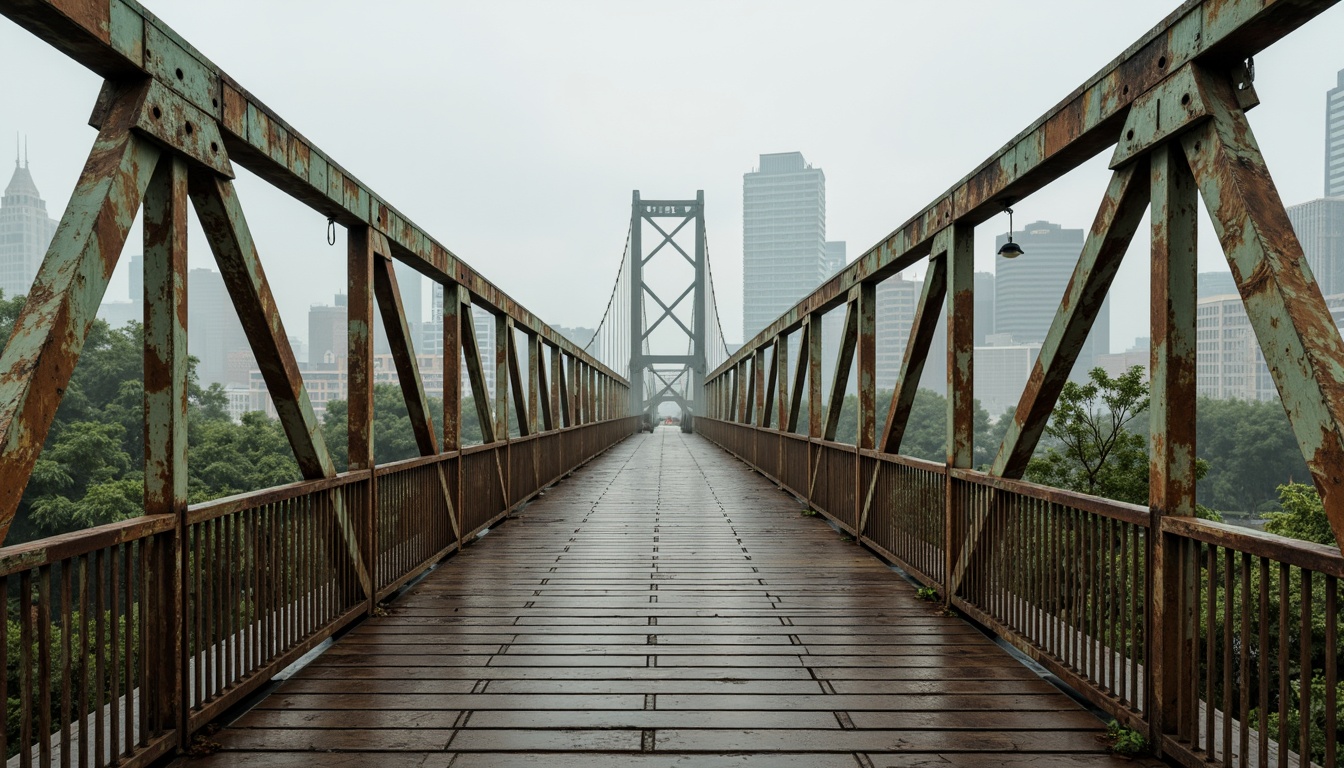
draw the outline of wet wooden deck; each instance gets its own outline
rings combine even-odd
[[[221,749],[186,766],[299,766],[392,768],[690,766],[1029,766],[1033,768],[1136,764],[1107,755],[1098,739],[1103,724],[960,619],[940,616],[897,573],[802,510],[794,499],[701,438],[662,429],[629,439],[550,490],[518,516],[443,565],[387,608],[387,615],[365,621],[215,737]]]

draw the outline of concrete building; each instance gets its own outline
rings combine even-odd
[[[1104,369],[1109,376],[1116,377],[1126,373],[1134,366],[1140,366],[1143,370],[1143,381],[1149,381],[1151,350],[1148,336],[1135,339],[1135,344],[1125,351],[1112,353],[1098,356],[1096,366]]]
[[[215,383],[248,386],[248,372],[256,366],[251,349],[221,275],[211,269],[199,268],[190,270],[188,277],[188,349],[190,354],[198,358],[197,373],[201,386],[207,387]]]
[[[1043,220],[1026,225],[1014,238],[1025,254],[1013,259],[998,259],[994,284],[994,335],[1009,335],[1015,344],[1039,345],[1044,341],[1061,301],[1084,243],[1084,230],[1065,228]],[[1098,356],[1109,353],[1109,298],[1103,304],[1072,373],[1072,378],[1081,379],[1093,367]],[[996,249],[1008,241],[1006,233],[996,239]]]
[[[974,292],[975,297],[974,312],[974,329],[975,345],[980,346],[985,345],[988,337],[995,333],[995,320],[994,316],[995,304],[995,274],[988,272],[974,272]]]
[[[910,280],[905,278],[904,273],[900,273],[879,283],[876,292],[876,342],[875,369],[878,390],[893,389],[896,385],[923,284],[923,280]]]
[[[993,419],[998,418],[1008,408],[1019,404],[1029,376],[1041,347],[1039,342],[1024,344],[1016,343],[1005,335],[992,335],[987,339],[988,345],[975,348],[974,377],[974,396]]]
[[[1344,69],[1337,72],[1337,86],[1326,93],[1326,130],[1324,163],[1325,173],[1324,196],[1328,198],[1344,196]]]
[[[21,166],[16,153],[14,172],[0,200],[0,290],[6,298],[28,294],[34,279],[57,229],[58,222],[48,216],[45,202],[41,197],[26,161]]]
[[[1235,281],[1229,269],[1220,271],[1202,272],[1197,273],[1197,295],[1199,299],[1217,296],[1230,295],[1236,295],[1238,291]]]
[[[596,329],[583,327],[551,326],[554,330],[563,335],[576,345],[582,348],[590,342],[596,333]]]
[[[311,369],[323,365],[331,365],[348,356],[349,345],[348,314],[347,296],[343,294],[336,294],[332,305],[311,305],[308,315],[308,364]]]
[[[336,400],[347,400],[349,395],[347,358],[343,356],[332,363],[300,366],[300,372],[304,386],[317,417],[321,419],[329,403]],[[442,397],[444,368],[442,355],[418,355],[416,357],[426,395],[432,397]],[[277,414],[261,373],[254,369],[250,374],[248,390],[248,410],[264,411],[270,418],[276,418]],[[374,384],[400,384],[392,355],[374,355]],[[437,425],[439,416],[435,415]]]
[[[1197,394],[1217,399],[1269,400],[1278,397],[1271,381],[1261,381],[1260,369],[1264,369],[1264,379],[1268,380],[1268,372],[1256,338],[1239,295],[1223,295],[1199,299],[1197,314]],[[1268,384],[1268,391],[1264,391],[1263,384]]]
[[[484,376],[487,389],[493,396],[495,384],[494,352],[495,336],[495,316],[481,307],[473,307],[472,311],[479,353],[484,363]],[[417,353],[443,354],[443,311],[444,293],[442,284],[435,284],[431,292],[431,316],[424,322],[422,337],[424,341],[423,348]],[[471,392],[467,369],[464,363],[460,366],[463,398],[470,396]]]
[[[826,241],[825,246],[825,252],[823,270],[825,278],[832,276],[844,268],[847,263],[847,241]]]
[[[1287,207],[1287,213],[1300,243],[1309,266],[1323,294],[1330,295],[1344,293],[1344,197],[1318,199]],[[1339,145],[1344,151],[1344,141]]]
[[[761,154],[758,169],[744,175],[743,200],[743,338],[748,340],[818,286],[827,274],[828,259],[825,232],[825,179],[821,169],[810,167],[800,152]]]

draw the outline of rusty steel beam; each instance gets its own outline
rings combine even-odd
[[[970,467],[973,460],[974,420],[976,405],[973,394],[974,332],[974,280],[973,227],[961,224],[954,224],[938,233],[934,241],[934,254],[946,254],[947,361],[946,465],[949,469]],[[945,477],[944,563],[946,578],[943,600],[950,603],[966,570],[970,556],[975,550],[986,519],[982,514],[968,521],[969,512],[959,502],[951,471]],[[968,534],[964,541],[957,536],[964,523]]]
[[[150,579],[158,583],[159,608],[153,612],[157,626],[150,641],[159,644],[155,662],[160,684],[153,700],[158,703],[156,715],[161,724],[173,723],[179,734],[186,734],[190,708],[183,703],[182,682],[188,659],[185,595],[181,583],[191,564],[183,544],[187,532],[188,478],[187,463],[188,431],[187,266],[187,163],[181,158],[161,158],[144,193],[144,329],[144,513],[149,516],[171,515],[178,521],[174,537],[162,541],[159,566],[150,569]]]
[[[867,281],[857,287],[855,356],[857,361],[856,368],[857,375],[858,403],[856,444],[859,449],[872,449],[875,444],[876,412],[876,281]]]
[[[0,494],[0,544],[4,541],[82,348],[147,186],[161,155],[157,147],[130,132],[144,98],[144,88],[128,91],[116,99],[89,155],[55,235],[0,358]]]
[[[552,358],[552,363],[554,370],[560,417],[560,425],[565,428],[576,426],[573,414],[570,381],[572,374],[567,372],[567,368],[572,372],[572,363],[566,365],[565,360],[566,354],[556,349],[556,353]]]
[[[513,323],[510,318],[506,323],[507,332],[506,337],[506,347],[509,388],[512,399],[512,406],[515,410],[520,436],[525,437],[530,435],[533,417],[528,408],[528,386],[524,381],[518,357],[517,342]]]
[[[786,431],[789,417],[790,402],[788,381],[790,369],[789,364],[788,337],[783,334],[774,339],[774,355],[773,374],[776,381],[775,386],[776,409],[775,419],[776,429],[780,431]]]
[[[336,471],[298,370],[297,365],[252,237],[231,182],[208,171],[189,173],[188,190],[198,218],[279,417],[301,472],[307,480],[335,477]],[[358,531],[339,494],[332,494],[337,528],[365,597],[374,594],[372,578],[361,549]]]
[[[1344,551],[1344,441],[1344,344],[1307,262],[1250,127],[1228,80],[1202,72],[1214,119],[1182,135],[1181,142],[1202,197],[1209,212],[1299,446],[1311,472],[1339,546]]]
[[[1034,363],[1025,388],[990,471],[992,475],[1013,478],[1022,477],[1104,301],[1125,253],[1149,204],[1149,184],[1146,160],[1140,157],[1114,172],[1046,337]]]
[[[823,341],[822,314],[813,312],[808,319],[807,344],[809,348],[807,355],[809,425],[808,434],[810,438],[820,438],[823,433],[822,367],[823,357]]]
[[[203,118],[199,125],[205,132],[216,131],[223,145],[215,153],[224,154],[322,215],[335,217],[345,227],[370,226],[388,238],[394,257],[438,282],[463,284],[478,302],[514,318],[516,325],[542,335],[551,343],[619,378],[516,302],[357,179],[169,27],[134,0],[8,0],[0,6],[1,13],[83,65],[106,78],[125,81],[149,79],[153,86],[176,95]]]
[[[1175,731],[1185,685],[1178,660],[1196,601],[1191,598],[1197,574],[1180,566],[1181,543],[1175,537],[1162,531],[1162,521],[1169,516],[1192,517],[1196,510],[1196,445],[1195,422],[1197,367],[1197,256],[1198,206],[1196,185],[1178,142],[1169,142],[1151,154],[1151,293],[1150,508],[1151,606],[1147,654],[1151,678],[1147,707],[1153,743],[1161,743],[1162,734]]]
[[[493,316],[494,322],[494,359],[495,379],[494,408],[495,418],[494,433],[497,440],[506,441],[510,440],[509,407],[509,351],[511,347],[510,339],[512,332],[512,326],[507,315],[497,314]]]
[[[753,376],[752,387],[754,395],[752,421],[759,426],[765,426],[769,419],[767,411],[768,401],[765,368],[766,352],[764,348],[759,348],[753,358]]]
[[[930,258],[903,356],[901,368],[893,388],[891,402],[878,446],[879,450],[893,454],[898,453],[912,408],[939,319],[946,291],[946,255],[937,255]]]
[[[356,227],[347,230],[347,326],[348,346],[347,369],[347,422],[348,468],[352,470],[371,470],[376,464],[373,440],[374,401],[374,328],[375,294],[373,230],[367,227]]]
[[[532,336],[534,353],[536,357],[536,376],[538,395],[537,406],[540,410],[540,430],[549,432],[557,428],[556,405],[555,396],[556,392],[553,388],[553,376],[548,373],[548,362],[546,358],[550,357],[550,363],[552,367],[555,356],[541,337]]]
[[[468,378],[484,444],[496,442],[495,422],[488,389],[484,375],[484,362],[481,356],[475,329],[475,318],[471,308],[469,294],[459,286],[457,292],[460,307],[461,349],[468,370]]]
[[[541,362],[541,342],[538,336],[527,334],[528,352],[528,390],[527,407],[529,431],[534,434],[541,430],[543,404],[542,402],[543,374]],[[544,420],[550,422],[548,413]]]
[[[800,340],[799,357],[795,367],[793,382],[784,431],[789,432],[797,432],[807,374],[810,367],[809,359],[811,347],[810,340],[811,323],[805,323],[799,333]]]
[[[447,454],[461,449],[461,370],[462,362],[460,320],[463,306],[458,296],[459,286],[449,284],[441,286],[444,294],[442,314],[443,328],[442,348],[444,372],[443,397],[443,431],[442,448]]]
[[[844,321],[839,347],[836,352],[837,360],[826,409],[823,438],[829,441],[835,440],[855,352],[859,323],[858,318],[860,301],[857,290],[852,291],[846,306]]]
[[[852,286],[870,278],[883,279],[913,265],[930,253],[934,234],[952,222],[973,226],[1001,213],[1005,201],[1021,199],[1052,182],[1116,143],[1132,102],[1190,61],[1227,66],[1245,61],[1334,5],[1339,0],[1188,0],[1175,11],[950,188],[750,340],[709,375],[711,379],[773,337],[799,327],[807,314],[823,312],[843,302]]]
[[[770,428],[775,410],[776,392],[781,378],[778,374],[780,361],[779,347],[776,342],[770,349],[771,366],[769,375],[764,378],[765,383],[764,399],[760,409],[759,427]]]
[[[374,278],[374,290],[401,390],[407,409],[412,432],[422,457],[438,454],[438,441],[420,371],[393,264],[387,253],[387,241],[380,235],[375,233],[373,240],[375,257],[373,266]]]

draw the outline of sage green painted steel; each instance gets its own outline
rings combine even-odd
[[[931,256],[919,297],[897,380],[894,384],[890,406],[881,437],[877,444],[878,450],[893,454],[898,453],[909,418],[932,342],[946,292],[947,257],[943,254]]]
[[[24,306],[0,357],[0,496],[0,544],[4,541],[82,348],[148,184],[160,158],[160,149],[130,131],[143,100],[144,88],[122,93],[115,101],[91,151]]]
[[[1344,548],[1344,343],[1314,279],[1246,117],[1237,104],[1230,84],[1204,72],[1205,92],[1214,95],[1210,105],[1215,119],[1181,137],[1181,142],[1246,307],[1247,313],[1340,547]]]
[[[1150,155],[1151,223],[1150,484],[1149,488],[1151,580],[1148,645],[1144,658],[1162,660],[1152,664],[1146,709],[1149,715],[1151,743],[1162,744],[1162,735],[1176,733],[1183,689],[1181,665],[1169,662],[1191,638],[1191,618],[1182,608],[1198,604],[1191,594],[1196,587],[1195,573],[1179,566],[1182,546],[1178,538],[1162,532],[1162,522],[1168,516],[1191,517],[1195,514],[1195,420],[1190,417],[1195,407],[1197,374],[1197,274],[1198,192],[1179,143],[1171,140]]]
[[[854,358],[858,327],[859,299],[852,291],[851,296],[846,305],[844,320],[834,373],[828,398],[822,437],[826,440],[833,441],[836,435]]]

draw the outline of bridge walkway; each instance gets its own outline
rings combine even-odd
[[[798,502],[705,440],[666,428],[630,438],[550,489],[522,512],[435,570],[386,608],[386,614],[363,622],[215,736],[219,751],[179,762],[191,766],[299,766],[396,768],[678,766],[833,767],[1134,765],[1105,753],[1101,722],[960,618],[941,616],[934,604],[917,600],[914,587],[870,553],[847,542],[820,518],[804,516]]]

